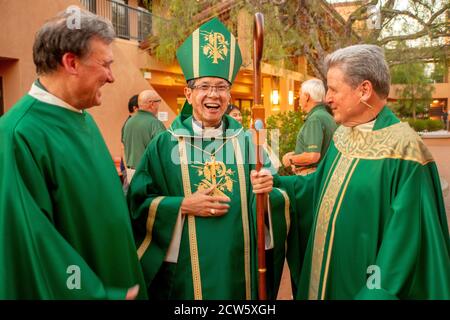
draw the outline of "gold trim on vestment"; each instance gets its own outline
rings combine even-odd
[[[309,299],[314,300],[318,299],[319,295],[319,290],[322,267],[327,234],[330,220],[339,193],[354,160],[355,159],[342,155],[339,160],[327,186],[322,199],[321,199],[317,216],[314,236],[311,271],[309,287]]]
[[[433,157],[418,134],[406,123],[401,122],[382,129],[373,131],[362,131],[357,128],[353,128],[341,126],[337,129],[333,137],[336,148],[344,155],[350,157],[375,160],[388,158],[414,161],[424,165],[433,161]]]
[[[341,153],[337,153],[329,170],[327,176],[325,180],[325,183],[323,189],[321,190],[321,194],[319,198],[320,203],[321,202],[326,188],[324,187],[328,185],[330,177],[331,177],[332,172],[334,172],[334,167],[336,162],[340,159],[341,155]]]
[[[244,245],[244,263],[245,273],[246,295],[246,300],[251,300],[251,284],[250,261],[250,247],[249,224],[249,216],[247,200],[245,174],[243,164],[243,159],[241,149],[238,140],[234,137],[232,141],[234,148],[236,160],[236,164],[238,169],[238,176],[240,188],[241,206],[241,211],[243,227]]]
[[[229,71],[228,80],[231,84],[232,83],[233,69],[234,71],[235,56],[236,38],[231,33],[231,37],[230,54],[230,60]]]
[[[188,215],[188,223],[189,241],[191,261],[192,277],[193,281],[194,297],[195,300],[202,300],[202,295],[201,278],[199,262],[198,249],[196,233],[195,217],[192,215]],[[188,166],[188,162],[186,148],[186,143],[183,137],[179,137],[179,144],[178,142],[180,156],[183,187],[185,197],[190,196],[192,193],[189,174]]]
[[[329,243],[327,253],[327,257],[325,263],[325,268],[321,291],[321,300],[324,300],[325,298],[326,289],[328,273],[332,248],[333,247],[335,228],[336,219],[339,214],[341,205],[346,193],[348,185],[350,181],[355,169],[357,166],[360,159],[357,159],[354,164],[346,180],[345,184],[341,193],[339,201],[333,218],[330,238],[328,242]]]
[[[192,58],[193,70],[193,77],[198,79],[199,75],[199,50],[200,44],[199,46],[200,38],[200,34],[199,29],[198,29],[193,32],[192,37],[192,44],[193,54]]]
[[[151,242],[152,238],[152,232],[155,219],[159,203],[166,197],[162,196],[161,196],[154,198],[149,207],[148,215],[146,225],[146,235],[143,241],[139,247],[137,251],[137,253],[139,260],[140,260],[145,252],[148,248]]]

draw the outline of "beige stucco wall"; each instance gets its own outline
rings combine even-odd
[[[434,88],[434,92],[433,90],[432,95],[433,99],[447,99],[447,101],[450,101],[450,83],[437,83],[432,85]],[[391,85],[390,91],[389,98],[395,99],[399,99],[398,90],[403,87],[403,85],[397,84],[393,85]]]
[[[41,25],[49,18],[71,5],[79,5],[79,1],[75,0],[19,0],[21,1],[0,0],[0,18],[2,29],[0,33],[0,58],[8,58],[17,59],[12,68],[7,67],[7,74],[3,75],[3,79],[5,102],[5,110],[9,109],[23,94],[27,92],[35,78],[35,69],[32,58],[32,50],[34,35]],[[5,66],[4,62],[0,60],[0,65]]]
[[[120,39],[116,39],[113,46],[114,62],[111,68],[116,81],[112,84],[107,84],[102,90],[102,105],[88,110],[94,117],[102,133],[113,156],[120,155],[120,135],[122,126],[125,120],[128,116],[128,101],[131,96],[152,87],[144,78],[136,63],[138,56],[145,54],[138,47],[136,42]],[[168,127],[176,115],[168,105],[166,100],[162,96],[163,100],[158,111],[168,112],[170,118],[164,124]]]
[[[29,89],[32,83],[36,78],[35,69],[32,59],[32,48],[35,34],[45,21],[71,5],[80,5],[79,0],[0,0],[0,19],[3,32],[0,32],[0,74],[3,78],[3,86],[5,111],[9,110]],[[148,61],[148,54],[139,49],[137,42],[118,39],[114,42],[113,51],[115,60],[112,66],[115,82],[105,86],[102,90],[102,105],[88,110],[94,117],[102,133],[110,151],[113,156],[120,156],[120,134],[122,125],[128,114],[127,106],[128,100],[132,95],[152,86],[144,79],[140,70]],[[159,111],[168,111],[169,117],[166,126],[174,119],[175,115],[164,100]]]

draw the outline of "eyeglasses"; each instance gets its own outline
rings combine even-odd
[[[193,86],[190,88],[199,90],[203,93],[208,93],[213,91],[211,91],[214,87],[219,94],[223,94],[227,93],[230,89],[230,86],[228,85],[223,84],[217,85],[202,84],[200,85]]]

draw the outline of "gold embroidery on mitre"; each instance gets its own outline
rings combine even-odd
[[[415,161],[423,165],[433,161],[433,157],[417,133],[406,123],[401,122],[379,130],[373,131],[362,131],[356,128],[352,128],[341,126],[336,130],[333,139],[336,147],[343,155],[356,158],[369,159],[379,159],[390,158]]]
[[[198,177],[204,177],[200,183],[196,185],[198,190],[205,190],[211,188],[212,186],[216,186],[213,190],[211,195],[216,196],[226,196],[225,192],[232,193],[233,189],[233,181],[232,177],[234,173],[231,169],[227,169],[224,163],[220,161],[216,161],[215,157],[211,155],[211,161],[207,161],[203,166],[192,166],[198,169]]]
[[[227,55],[229,51],[229,42],[226,40],[224,35],[218,32],[210,31],[212,32],[202,31],[201,30],[201,34],[206,42],[206,44],[202,47],[204,55],[213,60],[212,64],[218,64],[218,59],[224,60]]]

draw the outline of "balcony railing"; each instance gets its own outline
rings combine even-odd
[[[152,33],[152,14],[142,8],[137,8],[129,6],[113,0],[80,0],[81,4],[85,6],[85,8],[91,12],[106,18],[110,20],[114,27],[117,37],[125,39],[129,39],[141,41],[145,39],[148,35]]]

